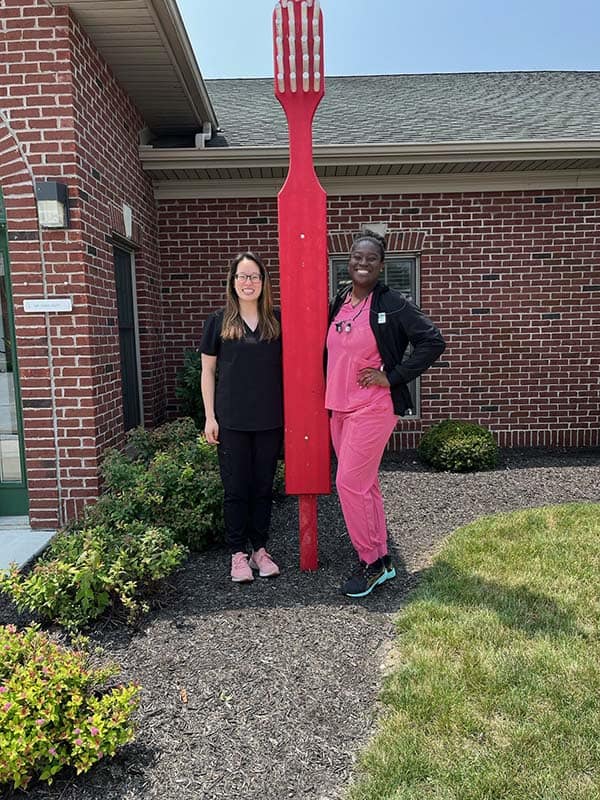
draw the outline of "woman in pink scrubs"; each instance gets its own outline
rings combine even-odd
[[[365,231],[355,239],[350,253],[348,267],[351,283],[338,294],[331,305],[327,343],[326,407],[331,411],[331,435],[338,462],[336,485],[348,532],[359,559],[358,566],[342,586],[342,592],[351,597],[365,597],[377,586],[395,577],[396,573],[388,553],[386,522],[378,479],[378,472],[383,452],[399,416],[413,406],[407,384],[427,369],[445,349],[444,340],[435,325],[405,296],[389,288],[379,280],[385,257],[385,240],[376,233]],[[410,356],[402,361],[409,343],[413,346]]]

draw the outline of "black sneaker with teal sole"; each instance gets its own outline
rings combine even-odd
[[[391,556],[388,554],[382,558],[385,570],[385,580],[391,580],[395,578],[397,573],[392,561]]]
[[[358,598],[364,597],[371,593],[375,587],[385,582],[387,573],[382,559],[379,559],[371,564],[360,563],[350,577],[342,586],[342,593],[349,597]]]

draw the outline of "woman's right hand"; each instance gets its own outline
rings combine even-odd
[[[204,431],[207,443],[212,444],[219,445],[218,437],[219,431],[219,426],[215,418],[214,417],[206,419]]]

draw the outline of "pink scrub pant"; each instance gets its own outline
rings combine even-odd
[[[360,559],[370,564],[387,554],[387,530],[382,498],[378,480],[378,472],[384,449],[397,422],[389,395],[384,395],[381,400],[353,411],[345,412],[332,411],[330,426],[333,445],[338,459],[336,485],[344,517],[351,541]]]

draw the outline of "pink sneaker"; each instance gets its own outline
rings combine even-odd
[[[252,552],[249,561],[249,566],[253,569],[258,569],[260,577],[274,577],[280,574],[279,568],[271,558],[264,547]]]
[[[250,582],[254,580],[253,574],[248,562],[248,557],[246,553],[242,552],[238,552],[232,555],[231,572],[231,578],[233,582]]]

